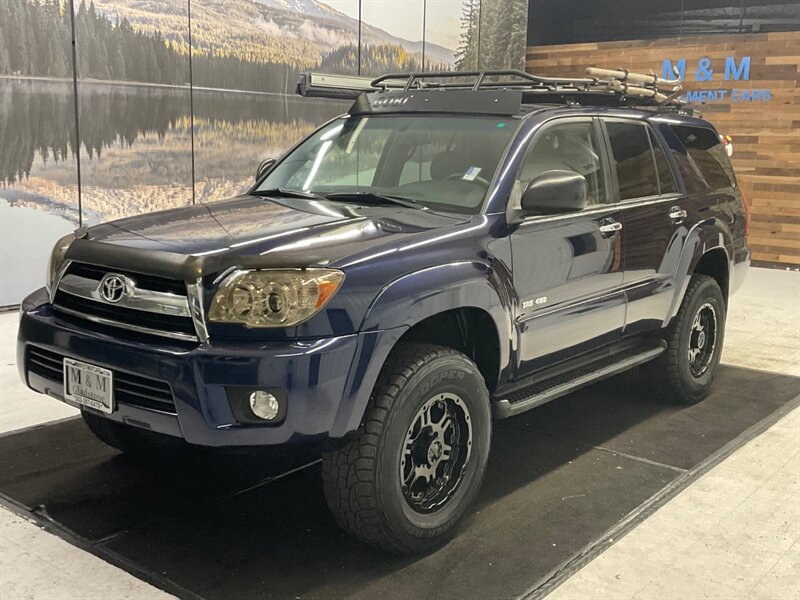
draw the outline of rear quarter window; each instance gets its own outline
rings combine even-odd
[[[686,150],[693,173],[695,177],[705,183],[708,188],[714,189],[725,188],[735,186],[736,182],[732,166],[718,135],[711,129],[700,127],[681,125],[670,125],[669,127],[682,143]]]
[[[665,194],[676,193],[677,189],[672,172],[670,168],[665,154],[653,132],[648,128],[648,132],[653,150],[660,188],[660,193]]]

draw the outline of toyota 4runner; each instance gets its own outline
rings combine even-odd
[[[82,229],[56,242],[45,287],[23,300],[17,362],[27,386],[79,408],[88,427],[101,440],[122,451],[145,451],[156,433],[204,446],[267,446],[318,443],[323,450],[322,473],[326,500],[342,527],[366,542],[399,553],[425,552],[445,540],[478,492],[489,453],[493,422],[542,405],[590,383],[649,362],[657,367],[643,370],[668,399],[689,405],[708,395],[722,351],[728,296],[740,285],[749,262],[747,210],[723,144],[713,126],[676,101],[678,82],[624,72],[590,70],[591,77],[554,79],[517,72],[393,74],[370,80],[306,73],[297,86],[302,95],[355,100],[348,113],[323,125],[281,158],[262,162],[254,188],[239,198],[133,217]]]

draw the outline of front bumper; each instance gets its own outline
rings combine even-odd
[[[100,326],[61,316],[53,310],[42,290],[27,298],[22,304],[17,353],[17,362],[21,376],[30,388],[63,401],[63,383],[29,370],[26,360],[30,348],[40,349],[107,368],[116,373],[125,373],[169,383],[175,410],[155,410],[118,402],[113,413],[104,417],[131,425],[182,438],[193,444],[212,446],[273,445],[343,437],[358,426],[381,365],[402,331],[394,330],[369,332],[322,339],[261,343],[192,344],[157,338],[130,337],[117,328]],[[256,425],[239,423],[235,418],[228,397],[228,388],[237,386],[285,389],[287,400],[286,418],[278,425]]]

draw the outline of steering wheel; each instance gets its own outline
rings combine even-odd
[[[453,173],[445,178],[445,180],[459,180],[464,181],[468,183],[479,183],[483,185],[488,188],[490,186],[490,182],[486,179],[480,176],[476,176],[471,179],[463,179],[463,174],[459,173]]]

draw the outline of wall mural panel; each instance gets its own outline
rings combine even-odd
[[[228,198],[240,193],[251,185],[258,163],[265,158],[277,156],[318,124],[342,111],[342,105],[316,100],[302,99],[292,94],[298,73],[304,70],[318,70],[334,51],[355,56],[358,46],[358,19],[313,0],[290,3],[243,0],[191,0],[195,165],[195,200],[204,202]],[[350,0],[345,7],[350,11],[359,9],[357,0]],[[356,68],[352,61],[351,72]]]
[[[361,10],[362,28],[361,61],[361,74],[374,76],[393,71],[421,71],[423,56],[424,0],[362,0]],[[452,63],[452,50],[430,47],[434,62]]]
[[[425,10],[425,70],[472,70],[477,68],[478,31],[481,0],[427,0]]]
[[[482,0],[480,8],[479,63],[480,69],[490,69],[511,68],[524,70],[525,62],[525,51],[527,32],[527,0]]]
[[[76,146],[71,50],[72,31],[69,12],[63,2],[52,2],[43,6],[35,6],[23,0],[0,0],[0,306],[16,303],[28,292],[43,284],[48,256],[55,241],[79,225]]]
[[[188,3],[169,0],[150,1],[142,11],[139,0],[95,0],[89,3],[82,0],[76,4],[75,27],[77,47],[78,97],[81,144],[81,205],[84,223],[90,225],[99,222],[192,203],[191,183],[190,108],[188,36]]]
[[[423,61],[428,69],[477,69],[482,38],[488,40],[481,66],[517,66],[524,58],[524,35],[520,43],[514,32],[527,21],[520,0],[485,0],[487,20],[481,24],[481,0],[119,0],[0,0],[0,218],[0,306],[14,304],[43,282],[46,261],[54,240],[78,226],[161,209],[230,197],[248,188],[260,159],[278,156],[307,132],[348,108],[346,103],[298,98],[293,93],[298,72],[310,70],[375,75],[388,71],[420,69]],[[74,15],[77,62],[81,184],[78,194],[78,164],[71,46]],[[21,264],[17,257],[32,257]]]

